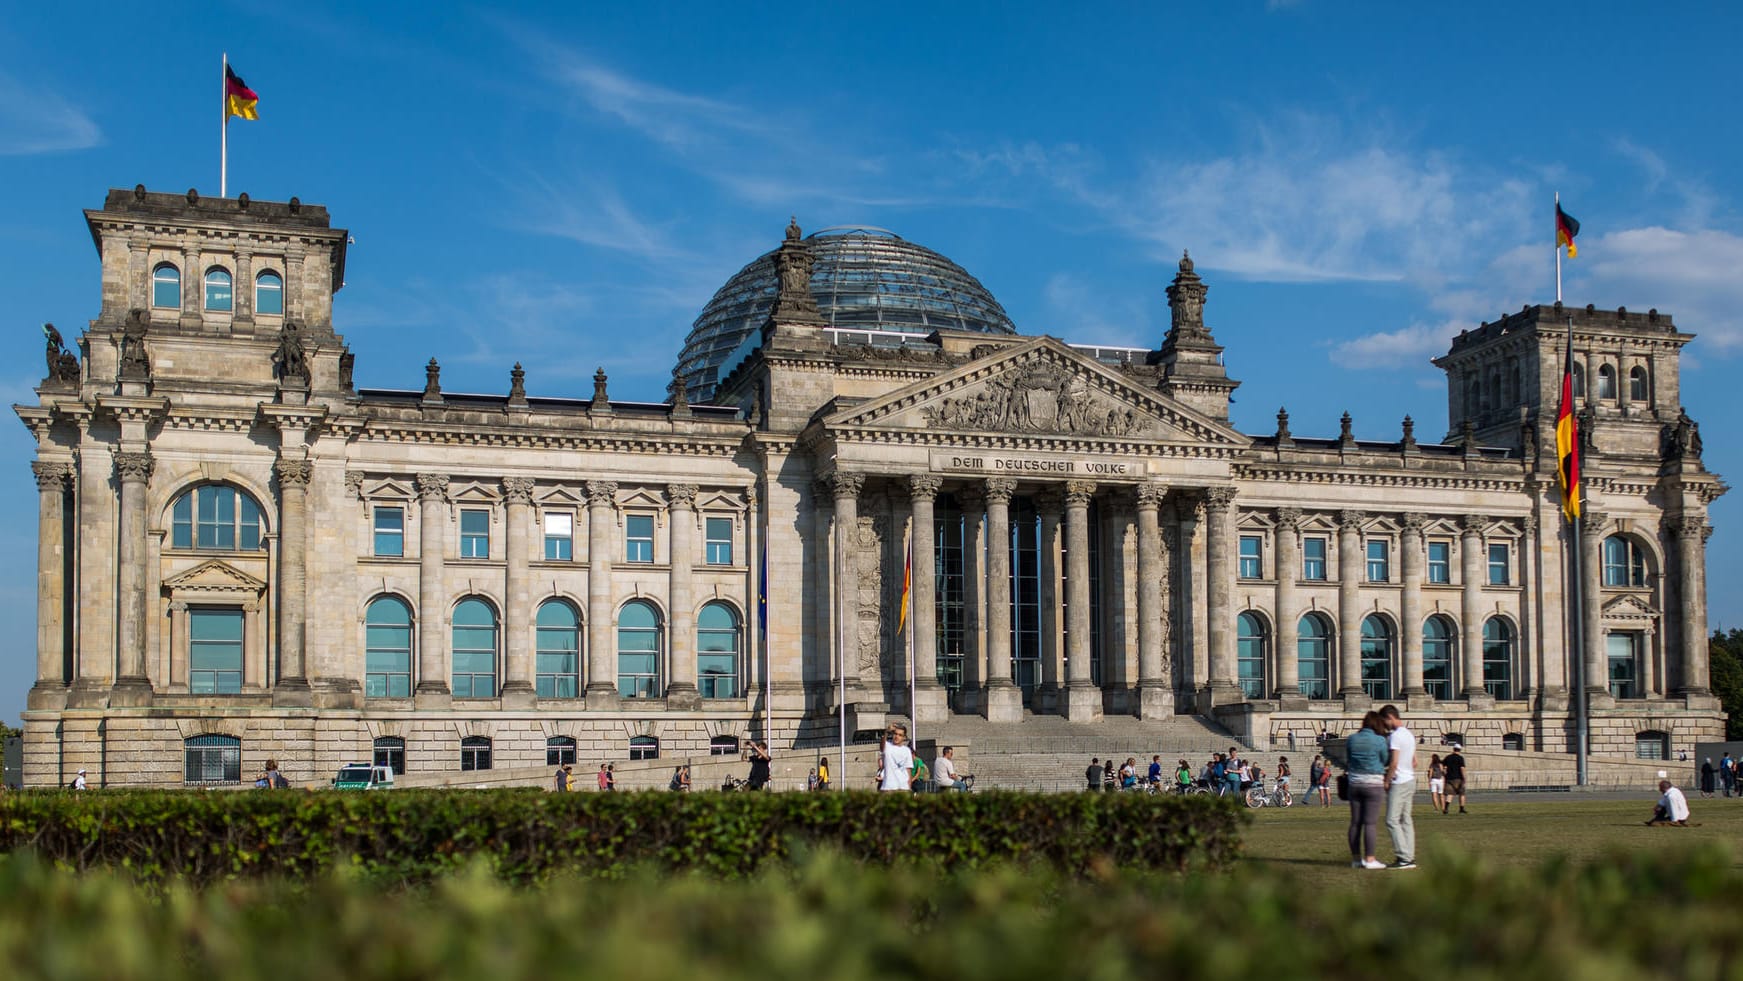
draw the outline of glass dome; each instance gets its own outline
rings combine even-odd
[[[1002,306],[976,278],[943,255],[903,239],[887,230],[860,225],[825,228],[807,237],[814,257],[812,291],[824,320],[831,327],[924,334],[940,329],[1015,335],[1017,331]],[[771,250],[744,267],[714,295],[694,323],[678,361],[678,372],[693,403],[712,399],[723,370],[736,351],[759,331],[774,303],[778,281]]]

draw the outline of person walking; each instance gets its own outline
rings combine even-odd
[[[609,764],[603,762],[596,776],[597,787],[599,791],[604,792],[610,790],[611,778],[609,771]]]
[[[1099,757],[1094,757],[1085,772],[1087,791],[1092,792],[1099,792],[1102,788],[1103,768]]]
[[[1736,768],[1730,753],[1726,750],[1719,764],[1719,775],[1725,797],[1730,798],[1736,783]]]
[[[911,790],[911,781],[914,764],[914,759],[911,749],[906,745],[907,731],[905,726],[897,723],[890,725],[886,731],[881,745],[882,769],[883,774],[879,789],[883,791],[907,792]]]
[[[830,778],[827,757],[820,756],[817,769],[818,777],[818,785],[817,789],[820,791],[828,791],[830,788]]]
[[[1452,800],[1456,796],[1461,814],[1467,813],[1466,806],[1466,784],[1468,776],[1468,769],[1466,761],[1462,755],[1463,743],[1453,743],[1452,748],[1453,752],[1443,760],[1446,782],[1442,805],[1442,813],[1448,813]]]
[[[1390,753],[1384,721],[1378,712],[1370,711],[1363,718],[1362,727],[1346,740],[1348,796],[1350,808],[1348,839],[1353,868],[1383,869],[1387,866],[1376,857],[1377,825],[1385,805],[1386,777]]]
[[[614,764],[607,764],[606,769],[606,790],[615,792],[616,788],[615,768]]]
[[[1715,768],[1711,757],[1706,757],[1700,771],[1700,790],[1702,798],[1713,798],[1715,791]]]
[[[87,769],[79,769],[70,784],[70,788],[76,791],[83,791],[88,789],[87,776]]]
[[[1330,792],[1330,768],[1321,754],[1316,754],[1310,764],[1309,781],[1309,806],[1313,795],[1317,794],[1322,803],[1322,808],[1329,808]]]
[[[566,766],[559,766],[555,771],[553,779],[553,792],[567,792],[569,789],[569,776],[570,768]]]
[[[1431,805],[1434,810],[1444,813],[1446,804],[1445,785],[1445,768],[1440,755],[1436,753],[1431,755],[1428,769],[1429,781],[1429,788],[1431,795]]]
[[[1417,785],[1414,773],[1415,736],[1405,725],[1396,706],[1389,703],[1381,709],[1381,716],[1388,730],[1389,759],[1386,774],[1386,821],[1395,856],[1391,869],[1414,869],[1415,831],[1413,817],[1413,803]]]

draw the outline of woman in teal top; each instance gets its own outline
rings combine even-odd
[[[1389,748],[1385,732],[1385,723],[1378,712],[1369,712],[1364,716],[1362,728],[1346,740],[1348,793],[1351,814],[1348,835],[1353,868],[1381,869],[1386,866],[1376,858],[1377,824],[1385,805],[1384,775],[1389,761]]]

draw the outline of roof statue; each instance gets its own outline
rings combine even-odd
[[[65,348],[61,335],[52,323],[44,323],[43,330],[46,342],[47,374],[46,379],[49,383],[78,385],[79,380],[79,364],[76,356]]]
[[[778,277],[778,289],[769,320],[777,322],[812,324],[823,324],[816,300],[811,292],[811,280],[814,258],[803,237],[795,218],[788,226],[783,244],[773,255]]]

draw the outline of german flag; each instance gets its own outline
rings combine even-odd
[[[1558,246],[1566,246],[1569,258],[1577,257],[1577,250],[1575,239],[1580,230],[1580,222],[1565,213],[1557,201],[1556,208],[1556,242]]]
[[[1578,426],[1574,411],[1572,367],[1572,332],[1570,324],[1568,342],[1556,424],[1556,441],[1562,509],[1569,521],[1578,521],[1581,510],[1581,499]]]
[[[898,634],[904,629],[909,611],[911,591],[912,538],[910,533],[910,540],[907,546],[904,565],[903,586],[900,602],[898,625]]]
[[[258,120],[257,108],[258,97],[234,71],[227,63],[225,69],[225,119],[236,116],[249,120]]]

